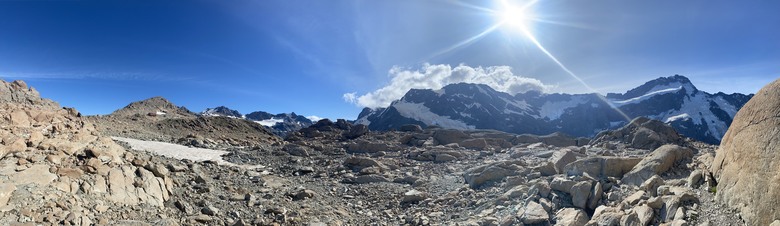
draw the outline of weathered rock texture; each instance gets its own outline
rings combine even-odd
[[[32,222],[54,224],[89,225],[95,222],[112,223],[105,217],[122,210],[113,208],[107,206],[136,206],[161,210],[168,199],[173,181],[165,175],[156,175],[148,170],[128,152],[109,138],[100,135],[92,124],[85,123],[78,112],[71,108],[61,108],[57,103],[47,99],[40,98],[38,92],[29,87],[22,81],[8,82],[0,81],[0,150],[0,224],[5,225],[16,222]]]
[[[752,225],[767,225],[780,217],[780,80],[776,80],[763,88],[737,113],[718,150],[712,167],[717,179],[717,198],[728,205],[741,208],[742,215]]]

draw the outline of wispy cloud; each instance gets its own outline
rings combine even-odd
[[[111,80],[124,81],[183,81],[190,80],[193,78],[187,77],[172,76],[158,73],[138,72],[106,72],[86,71],[84,72],[0,72],[0,77],[11,79],[40,80],[66,80],[89,79]]]

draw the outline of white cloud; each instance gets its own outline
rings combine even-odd
[[[357,93],[355,92],[351,93],[347,93],[343,94],[342,98],[347,102],[352,103],[356,103],[357,99]]]
[[[307,116],[305,117],[313,122],[316,122],[320,120],[324,119],[324,118],[314,115],[310,116]]]
[[[355,93],[347,93],[343,95],[343,99],[348,102],[364,107],[374,108],[383,107],[387,107],[392,101],[397,100],[404,96],[411,89],[440,89],[449,84],[462,83],[474,83],[487,85],[498,91],[505,92],[513,95],[533,90],[545,92],[553,87],[546,85],[536,79],[519,76],[512,73],[510,66],[473,67],[462,65],[454,67],[445,64],[433,65],[425,63],[419,70],[412,70],[396,66],[389,70],[388,74],[391,78],[390,84],[372,92],[359,96]]]

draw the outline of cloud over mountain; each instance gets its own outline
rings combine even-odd
[[[426,63],[416,70],[396,66],[389,70],[388,75],[392,78],[389,84],[377,90],[361,95],[354,93],[347,93],[343,95],[345,101],[364,107],[374,108],[387,106],[393,101],[401,98],[407,92],[411,89],[440,89],[446,85],[458,83],[468,83],[485,84],[498,91],[514,94],[521,93],[533,90],[544,92],[552,87],[544,84],[540,81],[535,79],[513,74],[509,66],[472,67],[462,64],[455,67],[445,64],[432,65]]]

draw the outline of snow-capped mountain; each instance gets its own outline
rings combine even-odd
[[[215,108],[208,108],[199,114],[204,117],[213,117],[217,116],[239,118],[249,120],[270,128],[273,133],[282,137],[286,136],[288,133],[296,131],[302,128],[305,128],[313,124],[311,119],[294,113],[289,113],[273,114],[262,111],[257,111],[244,115],[239,112],[239,111],[228,108],[224,106],[220,106]]]
[[[215,108],[208,108],[202,112],[201,111],[200,115],[205,116],[223,116],[239,118],[243,118],[243,115],[241,114],[237,111],[224,106],[219,106]]]
[[[314,123],[310,119],[304,116],[294,113],[289,113],[273,114],[261,111],[256,111],[244,116],[247,120],[251,120],[268,127],[272,129],[274,132],[276,134],[283,137],[292,132],[311,126]]]
[[[598,94],[545,94],[537,92],[529,92],[515,95],[499,92],[485,85],[460,83],[448,85],[439,90],[417,89],[410,90],[402,99],[393,102],[388,108],[372,109],[364,108],[355,123],[365,124],[374,130],[384,130],[397,128],[404,124],[437,125],[448,128],[465,129],[492,129],[514,133],[548,134],[555,132],[563,132],[571,135],[591,137],[604,130],[617,128],[627,123],[629,119],[642,116],[668,123],[682,134],[695,139],[711,143],[719,143],[737,112],[753,95],[716,93],[710,94],[699,90],[684,76],[676,75],[652,80],[623,94],[610,93],[605,96]]]

